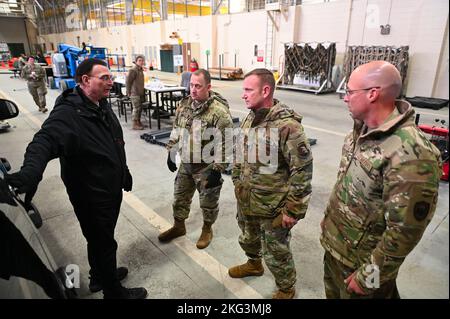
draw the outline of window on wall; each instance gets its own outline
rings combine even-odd
[[[86,20],[86,28],[89,29],[96,29],[99,27],[97,13],[95,10],[94,3],[91,1],[86,1],[85,3],[84,1]]]
[[[187,2],[189,2],[190,1],[180,0],[167,0],[167,7],[168,19],[180,19],[186,17],[188,13],[187,10]]]
[[[110,26],[114,26],[116,25],[115,18],[115,1],[109,1],[106,3],[105,10],[107,18],[107,25]]]
[[[143,13],[143,0],[134,0],[133,5],[134,3],[134,23],[137,24],[141,24],[145,23]]]
[[[108,25],[111,26],[116,26],[121,25],[126,23],[125,6],[125,1],[121,0],[113,0],[108,2],[106,6],[106,9],[108,17]]]
[[[194,16],[200,16],[200,2],[204,3],[203,2],[205,1],[184,1],[186,2],[185,6],[186,6],[187,17]]]
[[[161,20],[161,16],[160,11],[161,13],[160,5],[160,1],[158,0],[159,1],[152,0],[154,1],[146,0],[142,0],[142,11],[144,22],[145,23],[149,23]]]
[[[2,0],[4,1],[0,1],[0,13],[4,13],[14,15],[14,14],[21,15],[25,14],[25,13],[22,2],[24,1],[10,0]]]
[[[200,1],[193,1],[196,2],[200,2],[199,4],[200,14],[201,16],[210,15],[211,15],[211,1],[208,1],[202,0]]]
[[[303,1],[299,1],[301,2],[297,4],[312,4],[328,2],[334,2],[339,0],[301,0]]]
[[[225,0],[217,0],[216,3],[217,8],[215,8],[215,14],[228,14],[229,12],[229,8],[230,2],[234,2],[233,1]]]
[[[208,11],[209,7],[208,6],[210,5],[209,1],[203,0],[186,0],[188,1],[183,1],[185,4],[185,13],[187,17],[205,15],[209,14],[210,11]]]
[[[230,0],[229,3],[229,12],[231,13],[235,13],[244,12],[246,9],[246,4],[247,0]]]

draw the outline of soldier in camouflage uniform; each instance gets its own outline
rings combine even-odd
[[[243,97],[250,112],[241,125],[242,133],[244,137],[244,158],[243,162],[236,161],[232,175],[238,206],[237,220],[242,232],[238,241],[248,257],[247,263],[229,268],[229,275],[234,278],[242,278],[248,276],[261,276],[264,271],[261,260],[263,255],[266,264],[274,276],[278,289],[272,297],[276,299],[290,299],[295,297],[296,270],[290,247],[291,229],[300,219],[304,218],[310,200],[313,163],[310,147],[301,124],[302,117],[277,100],[273,99],[275,84],[273,75],[268,69],[256,69],[245,75],[243,87],[244,91]],[[255,129],[259,132],[274,129],[278,134],[278,138],[274,140],[272,136],[259,139],[256,147],[275,150],[276,164],[261,160],[259,153],[255,161],[251,160],[249,154],[255,151],[255,144],[248,142],[250,132]]]
[[[126,90],[127,96],[129,96],[131,100],[133,108],[132,119],[133,123],[132,130],[142,130],[145,128],[141,121],[142,103],[145,102],[144,77],[143,67],[145,63],[145,59],[143,55],[138,55],[135,60],[135,66],[129,70],[128,74],[126,78]]]
[[[437,204],[439,181],[441,173],[439,152],[414,124],[414,112],[410,104],[395,98],[400,94],[402,85],[400,74],[392,64],[382,61],[374,61],[357,68],[350,76],[345,97],[345,101],[354,120],[354,129],[345,139],[337,180],[325,211],[325,216],[321,224],[322,231],[321,244],[325,248],[324,265],[324,283],[327,298],[399,298],[396,282],[399,269],[406,257],[418,243],[433,216]]]
[[[27,80],[28,89],[40,111],[44,113],[47,112],[45,95],[47,94],[47,90],[45,80],[46,74],[44,69],[40,65],[36,64],[33,57],[29,57],[28,62],[22,69],[21,77]]]
[[[174,223],[173,227],[159,235],[159,241],[167,242],[186,233],[185,222],[189,215],[191,202],[196,189],[199,193],[200,204],[203,214],[203,226],[201,235],[197,243],[197,248],[202,249],[207,247],[213,238],[212,225],[217,219],[219,209],[218,203],[223,181],[221,174],[227,166],[227,161],[224,157],[225,153],[225,129],[233,127],[232,119],[227,101],[218,93],[211,91],[211,79],[208,71],[200,69],[192,74],[190,81],[190,91],[191,95],[181,100],[177,108],[176,115],[170,139],[167,145],[168,155],[167,163],[169,168],[173,173],[176,169],[175,158],[176,151],[180,151],[182,161],[175,180],[173,209]],[[214,142],[221,143],[223,161],[216,161],[206,162],[202,156],[203,148],[211,141],[201,138],[206,129],[217,129],[222,138]],[[187,143],[183,143],[182,129],[192,139]],[[195,126],[200,130],[200,140],[196,139]]]

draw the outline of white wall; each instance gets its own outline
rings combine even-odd
[[[324,3],[320,3],[300,6],[300,11],[298,29],[298,36],[295,40],[295,42],[336,42],[336,48],[338,52],[344,52],[345,48],[348,25],[348,19],[351,1],[346,0]]]
[[[354,9],[352,15],[351,27],[352,31],[349,36],[349,45],[393,45],[398,46],[409,45],[410,60],[408,72],[406,96],[432,96],[434,83],[448,18],[448,2],[443,0],[426,1],[422,0],[393,0],[389,19],[390,0],[374,0],[370,1],[356,0],[354,4]],[[371,23],[370,19],[371,13],[367,16],[365,24],[361,24],[361,17],[365,17],[367,5],[379,9],[379,23]],[[391,24],[391,34],[381,36],[378,24]]]
[[[284,44],[289,43],[297,42],[298,34],[298,24],[300,20],[300,6],[291,6],[287,12],[282,13],[278,14],[279,28],[278,34],[275,38],[274,43],[275,44],[274,51],[274,57],[273,61],[275,66],[279,68],[280,60],[283,60],[284,54]]]
[[[438,67],[438,71],[436,75],[436,80],[434,90],[432,96],[439,98],[449,99],[449,40],[448,19],[447,22],[447,28],[446,32],[444,36],[444,42],[440,59],[440,62]]]
[[[430,1],[416,0],[343,0],[334,2],[303,5],[300,10],[299,33],[298,42],[329,41],[337,42],[338,57],[335,63],[342,63],[342,57],[345,52],[346,45],[362,45],[369,46],[376,45],[409,46],[410,60],[408,72],[406,96],[433,96],[433,90],[436,81],[446,84],[445,75],[448,79],[448,73],[442,72],[437,78],[439,59],[444,48],[443,41],[447,26],[449,6],[447,0],[436,0]],[[391,24],[391,33],[387,35],[380,35],[380,25]],[[448,98],[448,86],[445,91],[442,84],[439,91],[439,95]]]
[[[410,61],[408,73],[406,96],[432,96],[448,98],[448,5],[447,0],[340,0],[325,3],[307,4],[290,8],[284,15],[277,14],[277,21],[279,29],[274,38],[273,62],[276,67],[286,42],[336,42],[337,51],[336,64],[342,64],[346,45],[391,45],[395,46],[408,45],[410,49]],[[90,42],[96,46],[106,46],[113,53],[125,53],[129,58],[129,65],[132,51],[138,52],[148,46],[158,46],[163,43],[177,43],[177,40],[170,39],[169,35],[176,30],[184,42],[200,43],[199,65],[206,68],[206,50],[210,50],[209,66],[218,66],[218,55],[225,53],[225,66],[234,66],[234,54],[238,53],[237,64],[245,73],[256,67],[263,67],[265,62],[256,62],[253,46],[258,45],[258,49],[265,50],[267,13],[263,10],[244,13],[226,15],[195,17],[158,22],[152,24],[125,26],[106,29],[72,32],[61,35],[50,35],[42,37],[48,41],[76,44],[76,36],[80,35],[81,41]],[[381,36],[379,25],[391,24],[391,34]]]
[[[212,16],[203,16],[199,17],[194,17],[175,20],[169,20],[160,23],[165,23],[165,31],[164,35],[161,35],[161,43],[170,43],[174,44],[178,43],[177,40],[170,39],[169,37],[172,32],[177,32],[183,40],[183,42],[200,43],[200,56],[196,58],[200,68],[201,67],[206,68],[206,50],[210,50],[212,52]],[[209,66],[211,66],[211,56],[209,59]]]
[[[263,11],[258,11],[251,14],[245,13],[219,16],[217,26],[217,42],[218,54],[224,54],[224,65],[234,67],[234,54],[237,53],[237,66],[242,67],[246,72],[258,67],[264,67],[264,62],[257,62],[254,52],[254,46],[257,45],[259,50],[265,50],[265,46],[266,36],[265,32],[266,26],[266,13]]]

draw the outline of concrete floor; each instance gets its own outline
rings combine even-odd
[[[274,280],[268,269],[262,277],[241,280],[229,279],[226,268],[247,260],[238,243],[239,228],[235,219],[236,205],[230,176],[226,176],[221,196],[219,217],[214,226],[214,239],[209,247],[201,251],[195,248],[195,244],[201,232],[202,216],[196,195],[193,201],[190,217],[187,221],[187,235],[168,244],[159,243],[157,237],[161,230],[168,228],[172,222],[173,174],[166,168],[166,151],[161,147],[147,143],[138,137],[142,132],[131,130],[130,120],[127,124],[122,117],[128,163],[134,179],[133,191],[125,195],[116,231],[116,238],[118,242],[118,264],[129,267],[130,273],[124,283],[126,287],[143,286],[149,290],[149,298],[270,298],[275,288]],[[313,148],[314,161],[313,192],[306,218],[293,228],[291,245],[297,269],[297,298],[324,298],[322,257],[323,250],[319,242],[320,230],[319,223],[335,180],[344,135],[351,129],[352,121],[348,114],[345,103],[335,94],[318,95],[293,91],[277,90],[276,96],[304,116],[304,125],[308,137],[317,138],[318,142]],[[401,298],[449,298],[449,210],[448,183],[441,183],[437,211],[422,240],[406,260],[400,271],[398,282]],[[41,231],[58,265],[73,263],[79,265],[81,272],[81,286],[78,293],[82,298],[102,298],[102,293],[91,294],[88,289],[88,268],[85,242],[59,175],[59,162],[55,160],[49,163],[34,200],[44,219],[44,224]],[[26,146],[47,116],[38,112],[26,88],[26,83],[20,79],[10,79],[8,75],[0,75],[0,95],[14,100],[21,108],[21,114],[16,119],[8,120],[14,127],[0,136],[1,156],[9,158],[14,171],[20,168]],[[214,81],[213,88],[227,98],[233,115],[241,118],[248,113],[240,97],[242,81]],[[418,109],[423,123],[433,123],[435,118],[448,119],[448,107],[438,111]],[[153,75],[168,83],[179,83],[179,77],[175,74],[153,71]],[[51,110],[59,91],[50,89],[47,97],[48,105]]]

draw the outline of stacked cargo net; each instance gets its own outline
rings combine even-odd
[[[294,78],[300,76],[306,81],[312,83],[323,83],[327,80],[331,85],[332,71],[335,62],[336,54],[336,43],[307,43],[285,44],[285,64],[282,81],[282,85],[294,85]]]
[[[346,52],[344,62],[344,70],[345,80],[347,80],[354,69],[361,65],[371,61],[380,60],[386,61],[396,66],[400,73],[402,78],[402,82],[405,83],[407,73],[409,58],[409,46],[394,47],[392,46],[349,46]]]

